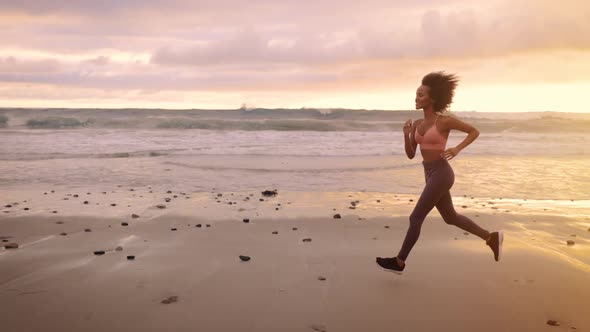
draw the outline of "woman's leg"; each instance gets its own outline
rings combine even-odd
[[[402,246],[397,257],[402,260],[405,261],[413,247],[418,240],[423,222],[429,212],[433,209],[440,199],[444,192],[448,192],[449,187],[442,181],[433,176],[428,181],[410,217],[410,224]]]
[[[446,223],[460,228],[485,240],[489,239],[490,233],[486,230],[482,228],[466,216],[456,213],[454,208],[450,191],[446,191],[442,196],[436,205],[437,209]]]

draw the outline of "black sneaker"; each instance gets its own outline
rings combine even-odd
[[[486,243],[492,250],[494,254],[495,261],[499,261],[501,257],[502,249],[503,237],[503,233],[504,232],[500,231],[498,232],[494,232],[490,234],[490,239],[486,241]]]
[[[399,266],[397,262],[396,257],[388,258],[377,257],[376,262],[383,270],[401,275],[405,267],[405,264],[403,267]]]

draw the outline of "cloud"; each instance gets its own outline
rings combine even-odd
[[[156,93],[234,92],[241,91],[345,91],[349,93],[391,88],[410,88],[426,72],[444,69],[457,72],[468,81],[494,84],[503,81],[529,83],[536,80],[560,82],[590,78],[587,58],[590,46],[590,1],[570,0],[567,5],[546,0],[490,1],[484,4],[463,0],[434,1],[370,0],[361,2],[349,0],[304,1],[296,0],[262,0],[246,2],[236,0],[196,1],[133,0],[129,1],[4,0],[0,5],[0,87],[32,85],[29,95],[42,97],[46,90],[38,86],[61,88],[70,91],[117,91],[122,97],[133,91]]]
[[[26,60],[18,60],[13,56],[7,56],[9,57],[0,58],[0,74],[37,74],[54,73],[58,73],[61,68],[61,65],[59,61],[54,59]]]

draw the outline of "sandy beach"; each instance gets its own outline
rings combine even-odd
[[[76,188],[50,187],[3,191],[0,231],[3,246],[16,242],[18,249],[0,249],[0,319],[3,331],[377,331],[544,331],[570,329],[589,331],[590,221],[583,214],[557,217],[549,211],[538,215],[523,213],[528,207],[511,206],[509,202],[477,202],[468,197],[456,197],[456,207],[489,230],[503,229],[506,235],[502,260],[498,263],[482,240],[444,223],[436,211],[428,217],[402,277],[382,270],[373,262],[376,256],[395,256],[407,228],[407,218],[418,196],[359,192],[344,193],[284,192],[278,189],[276,196],[265,196],[260,192],[177,192],[163,188],[121,186]],[[250,260],[242,261],[240,256],[249,256]]]

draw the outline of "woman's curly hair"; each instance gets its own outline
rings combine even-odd
[[[433,107],[436,112],[444,112],[452,102],[454,94],[454,92],[459,80],[455,74],[448,74],[442,71],[430,73],[423,77],[422,84],[429,87],[429,95],[432,100],[433,98]]]

